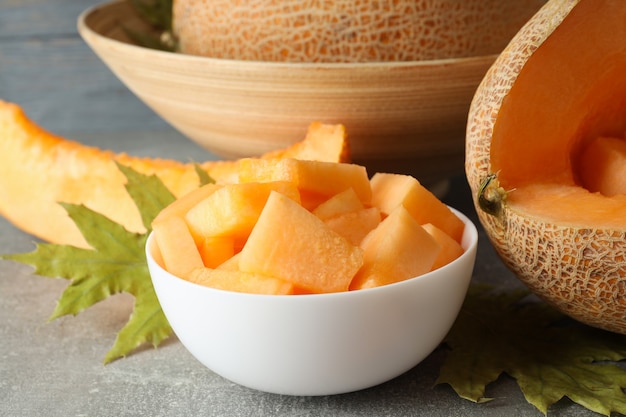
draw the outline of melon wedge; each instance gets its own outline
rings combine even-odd
[[[129,166],[143,174],[156,174],[176,196],[181,196],[198,187],[198,178],[193,164],[169,160],[134,157],[83,145],[45,131],[29,119],[18,105],[0,100],[0,214],[17,227],[46,241],[83,247],[88,247],[86,242],[59,202],[83,204],[121,224],[131,231],[141,232],[145,230],[138,212],[124,187],[125,179],[114,162]],[[270,152],[268,157],[275,158],[283,157],[347,162],[348,158],[348,147],[343,126],[313,123],[305,139],[286,149]],[[218,182],[226,183],[236,181],[237,161],[209,161],[200,164]]]

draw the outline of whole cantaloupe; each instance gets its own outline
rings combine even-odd
[[[626,194],[610,196],[586,189],[581,160],[593,161],[598,169],[607,163],[601,159],[590,159],[585,153],[589,143],[603,136],[626,139],[626,0],[550,0],[519,32],[489,70],[476,93],[469,112],[466,143],[466,172],[479,217],[493,245],[506,264],[536,294],[573,318],[593,326],[626,334]],[[607,172],[604,179],[610,182],[612,173]]]
[[[546,0],[308,0],[304,1],[284,0],[173,0],[173,30],[179,41],[180,51],[184,53],[221,58],[245,60],[308,62],[415,61],[496,54],[502,50],[508,41]]]

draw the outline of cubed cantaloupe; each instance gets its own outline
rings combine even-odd
[[[153,232],[155,240],[163,261],[163,267],[172,274],[185,279],[193,269],[204,266],[200,253],[186,223],[181,216],[170,216],[153,224]]]
[[[203,261],[204,266],[211,268],[215,268],[234,256],[235,252],[235,239],[231,236],[208,236],[210,237],[205,237],[198,247],[199,252]]]
[[[222,186],[214,183],[210,183],[193,190],[177,199],[162,210],[158,214],[153,221],[154,224],[172,216],[184,217],[187,211],[206,198]]]
[[[368,175],[365,167],[357,164],[302,160],[285,158],[279,159],[250,159],[239,160],[239,179],[240,183],[251,182],[280,181],[289,181],[296,185],[300,191],[315,195],[316,194],[329,197],[348,189],[352,188],[362,202],[368,204],[371,200],[372,193]]]
[[[298,202],[300,198],[298,189],[292,183],[284,181],[272,181],[274,182],[234,184],[226,184],[201,201],[188,211],[185,216],[186,221],[196,242],[201,243],[206,237],[223,236],[229,236],[235,239],[235,245],[242,244],[254,226],[271,192],[276,191]]]
[[[448,264],[456,259],[464,253],[462,246],[454,239],[437,227],[430,223],[428,223],[421,226],[440,244],[441,248],[442,248],[432,268],[434,270]]]
[[[331,197],[317,206],[311,211],[319,218],[324,220],[347,213],[363,209],[364,205],[359,198],[353,188],[349,188]]]
[[[344,237],[351,243],[358,246],[369,232],[376,228],[380,224],[381,220],[380,210],[376,207],[370,207],[361,209],[354,211],[348,212],[323,220],[326,225],[332,230]]]
[[[364,265],[359,271],[350,285],[351,290],[370,288],[389,284],[401,281],[424,274],[430,271],[441,250],[440,244],[415,220],[404,206],[399,205],[381,222],[379,226],[367,235],[361,244],[364,251]]]
[[[372,196],[372,205],[378,207],[383,214],[389,214],[397,207],[401,205],[405,207],[414,219],[420,224],[432,223],[460,243],[464,230],[464,223],[439,199],[416,179],[408,175],[387,173],[377,173],[371,178]]]
[[[233,271],[239,271],[239,260],[241,253],[242,252],[239,252],[235,254],[230,258],[226,260],[216,267],[216,269],[228,270]]]
[[[238,271],[219,269],[206,268],[197,268],[189,273],[188,280],[198,284],[218,289],[237,292],[241,292],[253,294],[280,295],[294,294],[294,287],[292,283],[273,277],[265,276],[260,274],[248,273]]]
[[[247,241],[240,253],[239,266],[241,271],[272,276],[291,282],[300,288],[316,293],[326,293],[347,291],[350,282],[363,263],[363,250],[357,246],[352,245],[348,240],[329,229],[324,222],[296,202],[277,192],[272,192]]]

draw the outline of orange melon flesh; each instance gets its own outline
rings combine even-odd
[[[199,252],[204,265],[209,268],[215,268],[222,264],[233,257],[235,253],[235,239],[230,236],[211,236],[205,238],[198,247]]]
[[[335,195],[317,206],[311,211],[320,219],[324,220],[347,213],[363,209],[364,206],[352,188],[346,190]]]
[[[271,192],[276,191],[286,195],[290,198],[299,202],[300,198],[298,190],[293,184],[283,181],[259,183],[227,184],[225,185],[197,204],[186,213],[185,218],[196,241],[200,242],[207,237],[224,236],[231,236],[238,242],[243,242],[248,236],[262,211]]]
[[[584,187],[593,192],[598,192],[606,196],[622,195],[626,194],[626,140],[621,138],[605,137],[599,137],[591,142],[584,150],[581,159],[581,178]]]
[[[331,230],[344,237],[352,244],[358,246],[370,231],[376,228],[381,223],[381,215],[380,210],[376,207],[369,207],[335,216],[324,220],[324,222]]]
[[[441,250],[441,246],[437,242],[422,226],[417,223],[407,209],[400,205],[385,218],[378,227],[371,232],[363,241],[361,246],[364,250],[364,265],[359,271],[350,285],[351,290],[371,288],[401,281],[427,273],[431,270]]]
[[[241,271],[272,276],[292,283],[302,289],[316,293],[326,293],[347,291],[350,281],[363,263],[363,255],[362,250],[331,230],[317,217],[294,201],[279,193],[272,192],[257,222],[240,254],[239,267]]]
[[[417,179],[407,175],[384,173],[375,173],[371,180],[372,194],[372,204],[380,209],[382,213],[389,214],[399,205],[403,205],[419,224],[433,223],[457,241],[461,242],[464,230],[464,223],[442,202],[431,192],[419,183]]]
[[[239,181],[243,183],[248,182],[287,181],[296,185],[301,192],[306,192],[329,197],[346,190],[352,188],[363,203],[370,203],[372,193],[367,172],[365,167],[355,164],[300,160],[288,158],[272,159],[244,159],[239,161]]]
[[[197,248],[194,240],[184,220],[181,217],[173,216],[154,224],[153,229],[155,240],[163,261],[164,268],[174,275],[183,278],[187,277],[193,269],[204,266],[203,261]]]
[[[173,216],[182,217],[192,208],[222,186],[218,184],[207,184],[184,195],[177,199],[162,210],[158,214],[153,221],[154,224]]]
[[[422,226],[437,242],[441,246],[441,250],[432,267],[432,271],[446,265],[453,261],[462,255],[464,251],[461,245],[440,229],[429,223],[422,225]]]
[[[499,184],[506,190],[514,190],[507,196],[507,205],[518,210],[534,209],[531,214],[566,224],[582,216],[578,224],[588,227],[613,223],[626,217],[626,206],[620,198],[611,202],[609,198],[595,198],[582,188],[581,160],[584,148],[599,136],[621,137],[626,130],[626,37],[626,2],[605,0],[581,0],[546,40],[528,59],[501,105],[492,133],[490,156],[491,172],[498,173]],[[577,213],[567,213],[566,209],[575,207]],[[581,190],[567,190],[567,187],[577,187]],[[532,204],[527,198],[532,194]],[[529,192],[524,187],[533,187]]]
[[[206,268],[197,268],[190,272],[188,279],[191,282],[210,287],[222,290],[254,294],[275,295],[287,295],[295,293],[293,284],[273,277],[264,276],[259,274],[244,273],[240,271],[236,271]]]

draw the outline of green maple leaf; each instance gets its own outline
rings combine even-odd
[[[527,401],[545,414],[551,405],[566,397],[592,411],[609,416],[613,412],[626,413],[626,371],[614,362],[626,359],[626,336],[600,330],[575,322],[543,303],[522,301],[529,294],[523,291],[501,294],[486,291],[483,287],[475,287],[471,291],[455,324],[444,342],[450,349],[442,367],[437,383],[447,383],[463,398],[476,402],[490,401],[485,396],[486,387],[505,372],[516,380]]]
[[[47,277],[68,279],[70,283],[61,296],[50,320],[66,315],[75,315],[112,295],[124,292],[134,295],[135,299],[133,311],[128,321],[118,334],[113,346],[104,359],[105,363],[125,356],[144,343],[150,343],[155,347],[172,334],[172,330],[160,306],[150,278],[145,255],[146,234],[133,233],[104,216],[82,205],[62,204],[92,248],[87,249],[64,245],[42,243],[32,252],[20,254],[2,255],[2,259],[9,259],[34,266],[36,274]],[[147,176],[118,164],[119,169],[127,176],[126,189],[140,211],[144,226],[149,232],[152,220],[162,209],[174,200],[174,196],[155,175]]]

